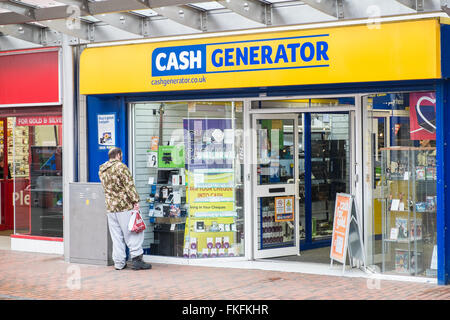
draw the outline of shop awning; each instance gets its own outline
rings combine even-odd
[[[376,24],[377,18],[410,14],[422,15],[428,13],[439,14],[446,17],[449,9],[446,4],[441,6],[442,1],[421,1],[389,0],[368,1],[352,0],[307,0],[301,1],[279,0],[219,0],[215,1],[195,0],[91,0],[87,1],[79,0],[0,0],[0,50],[7,50],[37,46],[61,46],[63,35],[67,35],[70,44],[95,43],[109,41],[152,38],[164,36],[195,34],[301,24],[307,24],[330,21],[338,22],[356,19],[367,19],[367,25]]]

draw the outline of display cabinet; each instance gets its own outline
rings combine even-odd
[[[153,226],[154,236],[154,243],[151,245],[150,252],[156,255],[171,256],[182,256],[187,209],[185,192],[184,169],[180,168],[156,168],[156,177],[152,178],[153,182],[150,185],[150,193],[146,200],[149,205],[149,212],[150,222]]]
[[[381,149],[382,161],[381,181],[382,219],[382,272],[387,273],[397,273],[413,275],[422,275],[433,276],[435,272],[435,264],[436,224],[436,164],[435,147],[389,147]]]

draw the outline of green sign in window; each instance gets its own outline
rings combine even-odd
[[[180,145],[175,146],[159,146],[158,151],[158,168],[184,168],[185,164],[184,146]]]

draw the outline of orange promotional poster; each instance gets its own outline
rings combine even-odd
[[[335,210],[332,239],[330,257],[332,259],[340,262],[345,264],[345,257],[347,246],[347,241],[349,225],[350,217],[351,219],[352,198],[350,195],[342,194],[337,194],[336,201]]]
[[[152,136],[151,139],[150,150],[153,151],[158,151],[159,139],[159,137],[157,136]]]

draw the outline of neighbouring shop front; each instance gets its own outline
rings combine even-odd
[[[93,45],[82,52],[80,63],[80,93],[87,98],[88,182],[98,182],[98,166],[107,160],[108,149],[115,146],[123,148],[125,161],[132,170],[141,199],[142,211],[148,222],[144,244],[145,253],[155,259],[215,259],[226,266],[227,261],[263,259],[328,263],[337,192],[351,194],[362,225],[366,264],[379,273],[435,278],[441,283],[446,283],[449,256],[444,244],[449,242],[446,228],[448,218],[444,187],[446,154],[443,142],[446,138],[445,105],[447,66],[442,57],[446,54],[446,42],[439,39],[448,32],[445,23],[437,18],[417,20],[384,22],[375,29],[362,23],[346,26],[329,26],[313,29],[304,26],[232,33],[218,37],[193,36],[185,40],[146,41],[117,45]]]
[[[59,47],[38,49],[0,52],[0,149],[1,231],[2,235],[11,237],[11,248],[15,250],[57,252],[62,253],[63,234],[62,163],[62,113],[60,84]]]

